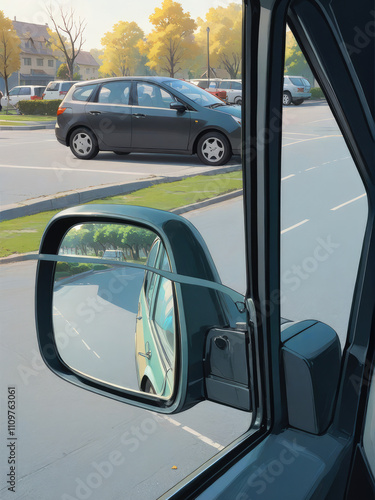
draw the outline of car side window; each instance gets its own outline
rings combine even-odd
[[[138,82],[136,88],[137,102],[139,106],[150,107],[169,108],[171,102],[175,101],[174,97],[165,90],[160,87],[156,85],[144,82]]]
[[[13,88],[9,93],[10,96],[17,95],[19,94],[20,88]]]
[[[29,87],[22,87],[20,90],[19,95],[31,95],[31,88]]]
[[[98,102],[100,103],[117,104],[128,105],[129,101],[131,82],[129,81],[117,81],[113,82],[109,82],[103,85],[100,90],[98,98]]]
[[[239,82],[232,82],[231,88],[235,90],[242,90],[242,84]]]
[[[172,281],[161,277],[159,284],[155,302],[155,309],[154,318],[157,329],[163,343],[165,345],[165,340],[170,349],[174,349],[175,326],[174,313],[173,294]]]
[[[88,101],[93,92],[96,87],[96,85],[89,85],[82,87],[78,87],[73,93],[72,99],[74,100],[81,101]]]

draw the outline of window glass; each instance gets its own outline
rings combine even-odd
[[[9,91],[9,95],[13,96],[14,95],[18,95],[20,91],[20,88],[18,87],[16,87],[14,88]]]
[[[98,98],[98,102],[103,103],[128,105],[129,101],[131,82],[129,81],[117,81],[113,82],[108,82],[101,87]]]
[[[62,92],[66,92],[77,82],[63,82],[61,85],[61,90]]]
[[[240,82],[232,82],[231,87],[233,89],[238,90],[242,90],[242,83]]]
[[[50,91],[54,91],[59,90],[59,83],[57,82],[52,82],[50,83],[49,83],[46,89],[46,90]]]
[[[43,59],[39,58],[37,58],[37,66],[43,66],[44,62],[43,63]]]
[[[173,287],[172,282],[164,278],[159,279],[158,292],[156,296],[155,317],[155,321],[161,342],[173,352],[174,348],[175,326],[174,314],[173,293]]]
[[[35,95],[39,97],[41,97],[45,89],[44,87],[36,87],[34,90]]]
[[[292,321],[315,319],[326,323],[336,331],[343,347],[345,343],[348,323],[368,212],[365,190],[357,169],[336,121],[325,99],[314,99],[309,92],[296,88],[287,87],[284,91],[281,179],[281,316]],[[322,94],[320,88],[290,32],[286,32],[287,48],[293,52],[286,60],[285,72],[297,72]],[[289,78],[295,84],[304,86],[300,78]]]
[[[171,94],[160,87],[146,82],[138,82],[136,86],[137,101],[139,106],[152,107],[169,108],[171,102],[175,101],[174,97]]]
[[[20,92],[19,90],[19,95],[31,95],[31,88],[29,87],[21,87]]]
[[[300,86],[304,85],[303,84],[303,82],[301,78],[297,78],[291,77],[289,79],[293,85]]]
[[[93,92],[96,87],[96,85],[88,85],[90,86],[85,86],[77,88],[74,92],[72,98],[73,100],[84,101],[88,101]]]
[[[363,440],[364,448],[365,453],[373,476],[375,477],[375,371],[372,378],[367,408],[365,424]]]

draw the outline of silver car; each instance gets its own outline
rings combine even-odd
[[[305,100],[311,97],[311,93],[310,92],[311,86],[307,79],[301,76],[291,76],[287,75],[289,76],[284,76],[283,97],[283,105],[287,106],[291,104],[298,105],[302,104]]]

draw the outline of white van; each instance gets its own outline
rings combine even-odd
[[[61,81],[51,81],[47,86],[43,95],[43,100],[63,99],[69,90],[74,84],[79,81],[65,81],[59,80]]]

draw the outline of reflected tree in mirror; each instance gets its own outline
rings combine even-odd
[[[156,273],[142,269],[143,265],[170,271],[169,259],[163,243],[154,232],[133,225],[92,223],[77,225],[70,229],[63,239],[59,252],[62,260],[56,263],[53,303],[53,321],[55,341],[60,355],[65,364],[83,376],[122,389],[147,392],[163,398],[170,398],[174,389],[176,331],[178,321],[175,309],[175,290],[172,282]],[[127,264],[137,264],[136,268]]]

